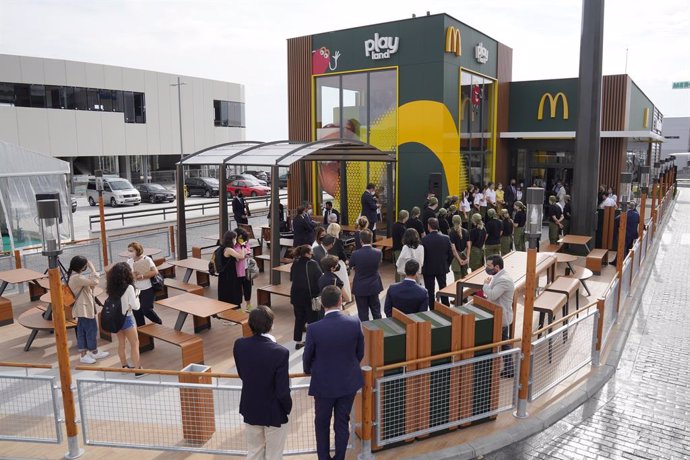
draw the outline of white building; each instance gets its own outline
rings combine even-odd
[[[664,117],[663,131],[664,141],[662,145],[662,156],[666,157],[675,153],[681,153],[690,152],[690,117]]]
[[[173,171],[175,162],[180,158],[180,123],[178,115],[178,75],[91,63],[0,54],[0,140],[69,161],[74,175],[90,174],[99,169],[139,182],[148,176],[163,177],[163,171]],[[216,144],[245,139],[244,85],[186,76],[181,76],[182,137],[184,153],[188,154]]]

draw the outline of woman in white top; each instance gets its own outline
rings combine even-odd
[[[422,274],[422,270],[424,259],[424,248],[420,243],[419,233],[413,228],[408,228],[405,232],[402,239],[403,247],[396,263],[396,269],[399,274],[405,275],[405,265],[408,260],[415,259],[419,264],[419,270],[417,276],[417,283],[421,285],[423,280]]]
[[[486,212],[486,201],[484,195],[481,190],[477,187],[475,187],[474,199],[473,200],[474,212],[481,214]]]
[[[116,333],[118,341],[118,355],[123,368],[132,368],[127,361],[125,347],[125,342],[129,342],[130,348],[130,357],[134,368],[141,368],[140,362],[138,337],[133,314],[132,312],[140,309],[138,293],[134,286],[134,280],[132,272],[128,264],[123,261],[114,265],[107,274],[106,292],[110,298],[120,298],[121,302],[122,311],[125,316],[125,320],[120,330]],[[138,372],[135,376],[141,376]]]
[[[128,250],[129,258],[127,262],[132,271],[135,282],[133,286],[139,290],[139,300],[141,308],[134,314],[137,327],[145,325],[145,317],[157,324],[162,324],[161,318],[155,313],[154,309],[155,292],[150,281],[158,272],[154,262],[150,257],[144,255],[144,248],[139,242],[133,242],[128,245]]]

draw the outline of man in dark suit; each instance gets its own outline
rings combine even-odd
[[[293,232],[293,246],[297,247],[301,245],[312,245],[315,240],[315,228],[319,225],[311,219],[310,210],[311,206],[307,204],[297,208],[297,213],[292,222]]]
[[[505,190],[504,196],[504,200],[506,204],[506,208],[511,212],[511,218],[512,216],[512,212],[515,201],[517,201],[517,193],[516,180],[513,178],[508,186]]]
[[[253,335],[249,337],[237,339],[234,344],[233,353],[238,373],[243,383],[239,410],[243,417],[246,425],[245,429],[248,447],[247,459],[281,459],[288,432],[287,428],[288,416],[292,407],[288,372],[289,366],[289,353],[286,348],[276,343],[275,338],[269,333],[272,328],[274,316],[269,307],[259,306],[250,312],[248,322]]]
[[[392,317],[392,308],[396,308],[406,314],[416,313],[428,310],[429,303],[428,294],[426,290],[416,283],[416,279],[419,268],[419,264],[415,259],[410,259],[405,264],[405,271],[406,277],[403,281],[391,285],[388,289],[384,306],[384,311],[387,317]]]
[[[382,283],[379,272],[379,267],[382,260],[382,251],[371,246],[373,234],[370,230],[366,229],[359,234],[362,242],[362,248],[354,251],[350,258],[350,267],[355,269],[355,275],[353,281],[352,293],[355,297],[359,317],[362,322],[369,320],[369,310],[374,320],[381,318],[381,310],[379,294],[383,289]]]
[[[366,190],[363,193],[361,199],[361,204],[362,208],[361,215],[366,216],[368,220],[369,226],[368,228],[373,231],[375,230],[378,217],[377,213],[378,205],[377,201],[374,195],[375,191],[375,186],[373,183],[369,183]]]
[[[627,219],[625,237],[625,250],[624,254],[627,256],[628,252],[632,247],[634,243],[639,237],[639,230],[640,216],[636,208],[637,204],[633,200],[628,203]]]
[[[242,192],[238,190],[235,196],[232,201],[232,206],[233,214],[235,221],[239,224],[248,224],[248,215],[247,208]]]
[[[321,238],[321,243],[314,247],[312,251],[312,260],[313,260],[320,264],[322,259],[326,256],[333,247],[335,243],[335,237],[331,235],[326,235]]]
[[[448,236],[438,232],[439,224],[437,218],[430,218],[428,222],[428,233],[422,238],[421,243],[424,248],[424,260],[422,271],[425,286],[428,293],[429,305],[433,311],[435,295],[435,283],[437,282],[440,290],[446,287],[446,276],[449,270],[449,264],[453,257],[450,240]],[[442,297],[441,302],[446,305],[450,305],[447,297]]]
[[[356,393],[363,385],[363,379],[360,367],[360,363],[364,355],[364,339],[360,322],[354,318],[341,313],[342,298],[340,289],[335,286],[326,286],[320,295],[325,313],[324,319],[310,325],[307,331],[303,360],[304,373],[311,375],[309,394],[315,398],[315,429],[318,460],[333,459],[344,460],[349,436],[349,424],[350,414]],[[334,416],[335,448],[335,457],[330,457],[330,424]]]
[[[323,226],[327,227],[331,223],[340,223],[340,215],[338,211],[334,209],[331,201],[327,201],[324,206],[323,217]]]

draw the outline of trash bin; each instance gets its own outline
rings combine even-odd
[[[183,436],[186,441],[193,444],[202,444],[208,441],[213,435],[215,431],[215,419],[213,390],[200,388],[180,388],[180,394],[181,414],[183,430]],[[212,384],[212,377],[180,374],[178,378],[180,383],[193,384]],[[188,364],[180,372],[199,373],[211,373],[211,367],[198,364]]]

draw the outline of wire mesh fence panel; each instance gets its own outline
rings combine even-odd
[[[240,381],[237,385],[193,384],[166,382],[148,382],[120,379],[109,380],[95,379],[78,379],[77,383],[84,438],[85,444],[105,446],[237,455],[247,455],[245,425],[239,410],[241,391]],[[293,405],[288,424],[288,433],[284,454],[302,454],[316,452],[313,400],[308,394],[308,383],[291,387]]]
[[[377,379],[375,385],[375,437],[377,445],[381,446],[444,430],[456,426],[476,421],[489,419],[504,411],[515,408],[519,376],[519,349],[512,349],[497,353],[487,354],[458,362],[442,364],[409,372],[390,375]],[[510,371],[502,374],[502,370]]]
[[[58,398],[54,376],[37,375],[33,376],[21,375],[3,375],[0,378],[0,440],[24,441],[46,443],[58,443],[62,441],[59,420]]]
[[[65,268],[69,267],[70,260],[75,256],[79,255],[85,257],[94,264],[97,271],[104,271],[104,266],[102,256],[102,249],[100,241],[94,241],[83,244],[63,246],[63,252],[60,256],[60,259]],[[40,255],[44,260],[44,264],[47,269],[47,257]]]
[[[211,222],[207,222],[188,224],[186,228],[187,232],[187,244],[190,254],[192,247],[206,247],[214,245],[215,242],[208,237],[213,236],[217,238],[219,237],[219,222],[215,220]],[[230,227],[234,227],[232,223]]]
[[[170,245],[170,237],[168,228],[146,232],[142,231],[141,233],[110,237],[108,240],[108,247],[110,258],[113,262],[118,262],[126,260],[119,254],[127,252],[127,248],[129,244],[135,241],[139,242],[145,248],[156,248],[162,251],[158,254],[151,257],[154,258],[167,258],[171,256]]]
[[[595,310],[583,315],[532,343],[532,354],[529,385],[529,401],[533,401],[591,362],[594,332],[599,312]]]
[[[11,255],[0,256],[0,271],[5,271],[15,269],[15,258]],[[17,285],[13,284],[8,284],[3,294],[4,295],[16,293],[18,289]]]
[[[640,246],[640,240],[638,239],[633,246],[634,253],[634,257],[633,264],[634,262],[633,273],[633,279],[636,279],[640,272],[640,265],[642,260]]]
[[[642,241],[640,249],[641,256],[640,258],[642,262],[646,257],[648,241],[648,234],[645,230],[643,233]]]
[[[630,259],[626,259],[623,265],[621,279],[620,283],[621,295],[621,304],[619,310],[621,310],[624,302],[625,302],[631,291],[630,288],[632,272],[632,264]]]
[[[618,297],[620,286],[620,282],[618,278],[616,278],[611,286],[611,287],[605,300],[603,333],[602,344],[602,350],[605,346],[610,333],[617,319]]]

